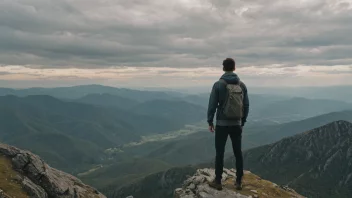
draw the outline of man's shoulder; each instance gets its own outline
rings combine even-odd
[[[227,82],[225,80],[221,79],[217,80],[214,84],[214,87],[218,89],[220,87],[226,87]]]
[[[214,82],[214,86],[217,85],[221,84],[225,84],[227,82],[222,79],[220,79]]]
[[[247,89],[247,88],[244,82],[243,81],[239,81],[241,82],[239,83],[242,89],[248,90]]]

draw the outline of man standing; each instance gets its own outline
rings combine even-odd
[[[217,82],[213,86],[209,101],[208,112],[208,119],[209,129],[212,134],[215,130],[215,140],[216,154],[215,171],[216,177],[213,182],[209,183],[210,186],[219,190],[222,190],[222,186],[221,182],[223,173],[225,146],[229,135],[232,142],[233,151],[236,159],[236,182],[235,180],[236,189],[241,190],[242,188],[243,167],[242,144],[242,130],[247,118],[249,110],[249,102],[246,85],[240,81],[239,77],[234,73],[235,69],[235,62],[232,58],[228,58],[223,61],[223,71],[225,72]],[[214,128],[213,120],[216,111],[216,127]]]

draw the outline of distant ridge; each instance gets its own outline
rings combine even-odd
[[[104,106],[109,107],[115,107],[123,109],[127,109],[132,107],[138,104],[139,102],[130,98],[126,98],[121,96],[109,94],[110,93],[104,93],[100,94],[89,94],[81,98],[74,100],[76,102],[84,103],[88,104]]]
[[[255,128],[256,133],[250,134],[243,133],[248,136],[243,138],[254,142],[262,144],[260,145],[272,143],[278,141],[283,138],[292,136],[327,124],[335,121],[342,120],[352,122],[352,110],[347,110],[349,111],[334,112],[314,117],[303,120],[277,125],[261,127],[262,128]]]
[[[296,190],[300,193],[309,197],[352,197],[352,123],[343,120],[339,120],[292,137],[285,138],[278,142],[268,145],[252,149],[245,152],[245,164],[251,171],[265,178],[283,185],[288,185]],[[227,161],[232,167],[233,162]]]
[[[85,96],[91,94],[102,94],[106,93],[110,94],[117,95],[128,98],[132,98],[136,100],[143,101],[157,99],[167,99],[175,97],[164,92],[158,91],[145,91],[123,88],[112,87],[100,85],[81,85],[79,86],[66,87],[44,88],[36,88],[20,89],[16,89],[0,88],[0,96],[11,95],[21,96],[36,95],[49,95],[57,98],[72,99],[77,99]]]

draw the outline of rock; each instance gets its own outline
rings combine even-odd
[[[209,187],[208,183],[214,179],[215,175],[214,170],[210,169],[201,169],[197,170],[196,174],[185,181],[183,187],[179,188],[174,191],[174,198],[248,198],[259,197],[259,192],[261,193],[260,197],[269,198],[281,197],[304,198],[291,189],[278,188],[271,183],[262,179],[248,171],[245,171],[244,182],[244,186],[245,188],[241,191],[236,191],[234,185],[233,186],[236,175],[235,171],[233,170],[224,169],[223,180],[223,184],[224,188],[221,192]],[[251,188],[246,188],[246,185],[250,186]],[[256,187],[259,189],[252,189]]]
[[[52,168],[48,165],[36,155],[30,152],[21,150],[17,148],[7,145],[0,143],[0,154],[11,160],[14,170],[20,175],[15,177],[21,184],[23,188],[30,197],[41,198],[107,198],[95,189],[87,185],[83,184],[80,180],[73,176],[58,170]]]
[[[0,189],[0,198],[12,198],[10,196],[6,195],[4,191]]]
[[[5,198],[4,193],[0,188],[0,198]]]
[[[259,193],[255,190],[249,190],[252,192],[256,194]]]
[[[44,189],[41,187],[35,184],[29,179],[26,177],[24,177],[22,181],[22,185],[24,189],[28,194],[29,196],[39,198],[47,198],[48,196]]]
[[[191,183],[189,186],[190,191],[191,190],[194,190],[196,188],[195,184]]]

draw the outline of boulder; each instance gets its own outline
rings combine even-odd
[[[0,143],[0,156],[3,156],[11,161],[13,170],[18,174],[11,179],[11,181],[15,181],[20,184],[25,192],[29,197],[38,198],[107,198],[95,189],[83,183],[78,179],[71,175],[55,169],[51,167],[36,155],[28,151],[21,150],[11,146]],[[6,193],[6,188],[2,190]],[[1,198],[1,191],[0,196]]]

